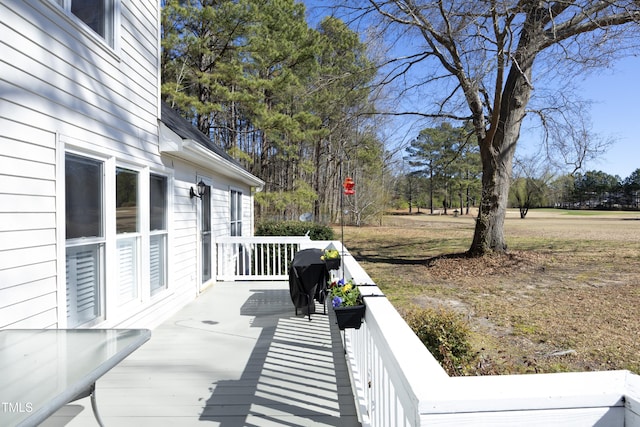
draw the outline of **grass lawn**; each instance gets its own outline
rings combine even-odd
[[[514,209],[508,213],[505,228],[509,250],[507,255],[495,255],[474,259],[446,255],[462,254],[470,247],[474,228],[474,216],[391,215],[384,217],[383,226],[369,227],[345,227],[345,244],[399,310],[412,306],[440,306],[460,313],[472,330],[471,342],[479,357],[470,371],[480,374],[510,374],[514,373],[628,369],[640,374],[640,212],[612,212],[578,215],[571,211],[551,210],[532,210],[523,221]]]

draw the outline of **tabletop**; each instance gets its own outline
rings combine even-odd
[[[103,375],[151,338],[151,331],[144,329],[39,329],[37,330],[0,330],[0,425],[35,425],[43,421],[57,410],[87,390]]]

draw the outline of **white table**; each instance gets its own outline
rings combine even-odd
[[[95,382],[103,375],[151,338],[150,330],[140,329],[47,329],[43,330],[0,330],[0,426],[29,426],[39,424],[64,405],[77,399],[91,395],[92,407],[98,423],[103,425],[97,410],[95,395]]]

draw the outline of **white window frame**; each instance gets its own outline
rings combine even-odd
[[[143,210],[145,206],[143,189],[146,172],[142,169],[125,163],[117,162],[116,166],[113,170],[107,172],[112,175],[115,188],[113,196],[114,200],[113,213],[116,221],[115,240],[115,247],[116,257],[114,260],[118,273],[116,284],[118,291],[118,306],[139,305],[143,294],[141,287],[143,281],[142,270],[142,260],[143,256],[141,242],[144,231],[143,227]],[[136,232],[128,232],[118,233],[115,201],[117,189],[116,179],[118,168],[135,173],[137,178],[136,211]],[[123,300],[122,278],[119,274],[123,273],[121,269],[122,265],[119,261],[121,256],[120,251],[124,244],[129,244],[132,249],[132,254],[133,258],[132,263],[132,284],[133,288],[129,292],[129,297]]]
[[[66,184],[66,155],[68,154],[93,160],[101,163],[102,167],[101,188],[102,186],[101,225],[101,232],[102,236],[98,237],[66,239],[65,233],[61,234],[64,241],[65,255],[59,262],[67,264],[68,249],[74,250],[84,247],[88,248],[93,247],[97,248],[98,256],[98,269],[97,274],[99,281],[97,286],[98,314],[95,318],[82,323],[68,324],[67,284],[66,275],[64,282],[64,304],[60,307],[59,314],[59,323],[64,324],[65,327],[91,327],[102,322],[106,319],[107,296],[106,287],[106,278],[105,267],[107,263],[108,234],[107,193],[109,186],[106,177],[109,162],[107,158],[71,149],[61,150],[61,165],[62,189]],[[62,209],[61,220],[66,222],[66,208]],[[60,206],[65,206],[66,202],[65,197],[61,197]]]
[[[155,301],[162,300],[174,292],[172,281],[172,266],[167,261],[165,266],[165,288],[151,294],[150,277],[151,226],[150,221],[150,180],[151,174],[164,177],[166,181],[166,229],[158,232],[165,235],[166,248],[166,261],[172,259],[173,207],[175,180],[173,171],[168,168],[126,162],[118,158],[115,152],[96,150],[96,146],[66,135],[56,134],[58,163],[56,185],[56,193],[63,196],[56,198],[58,233],[57,266],[59,277],[57,297],[58,328],[76,327],[83,328],[114,324],[129,318],[147,307]],[[85,238],[66,240],[65,157],[70,154],[102,162],[102,235],[99,239]],[[115,211],[116,201],[116,179],[115,172],[118,167],[138,172],[138,192],[139,196],[138,217],[139,224],[137,236],[138,241],[139,293],[138,298],[122,305],[119,300],[117,243],[119,237],[128,238],[135,234],[131,233],[118,235]],[[99,248],[101,258],[99,263],[101,283],[99,288],[100,294],[100,316],[92,321],[80,324],[73,324],[73,319],[67,320],[67,293],[65,271],[67,256],[67,247],[80,247],[84,244],[94,244],[93,250],[96,243],[100,244]],[[84,257],[87,262],[92,258]]]
[[[229,191],[229,232],[230,236],[243,236],[243,191],[240,189],[231,187]],[[233,213],[233,206],[236,202],[236,217],[234,220]],[[238,226],[239,224],[240,230],[239,234],[237,234]],[[234,224],[235,226],[236,234],[234,234]]]
[[[79,17],[72,13],[72,4],[73,0],[45,0],[46,3],[52,6],[60,14],[80,30],[103,43],[114,50],[118,50],[119,29],[120,25],[121,5],[121,0],[104,0],[106,13],[110,15],[105,24],[105,34],[101,35],[93,29]]]
[[[149,234],[147,239],[148,243],[147,257],[149,264],[148,270],[150,279],[152,278],[151,265],[151,242],[152,238],[159,236],[163,239],[164,260],[161,272],[163,285],[155,289],[151,287],[151,280],[149,280],[149,288],[148,293],[151,299],[169,288],[169,270],[168,266],[169,252],[169,231],[170,223],[171,189],[171,176],[157,171],[151,170],[148,175],[149,179],[149,189],[147,192],[149,203],[149,208],[145,214],[149,218],[147,223],[146,230]],[[153,175],[164,178],[166,184],[165,193],[165,228],[162,230],[151,230],[150,217],[150,211],[151,207],[150,200],[151,175]]]

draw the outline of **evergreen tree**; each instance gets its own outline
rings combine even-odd
[[[290,0],[166,0],[162,15],[162,97],[213,141],[225,149],[250,171],[265,181],[265,190],[256,197],[259,202],[258,215],[291,219],[312,208],[318,220],[324,212],[332,221],[337,218],[341,173],[365,177],[369,171],[379,175],[380,168],[371,168],[369,162],[379,162],[361,154],[362,149],[381,155],[385,152],[363,114],[372,111],[369,84],[377,72],[368,59],[364,43],[340,20],[326,17],[315,31],[306,24],[304,4]]]
[[[467,136],[469,132],[464,128],[453,128],[450,123],[445,122],[435,128],[423,129],[407,149],[407,159],[414,172],[426,178],[429,186],[429,203],[431,214],[436,205],[433,201],[437,198],[440,202],[446,214],[449,207],[453,206],[454,198],[457,199],[460,210],[475,197],[480,186],[479,178],[480,162],[477,148],[470,144]]]

